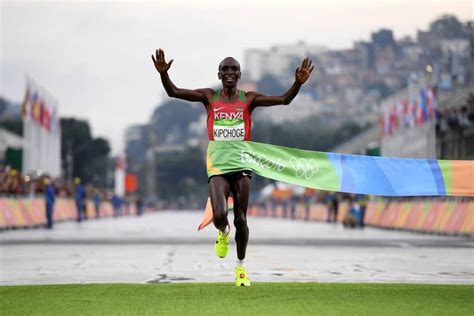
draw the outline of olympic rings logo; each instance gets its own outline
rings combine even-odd
[[[299,158],[299,159],[292,157],[289,162],[291,166],[295,171],[295,174],[297,178],[303,178],[307,180],[308,180],[312,179],[319,169],[319,165],[317,163],[314,159],[310,159],[308,160],[304,158]]]

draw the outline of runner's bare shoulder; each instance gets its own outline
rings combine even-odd
[[[248,104],[252,104],[254,101],[256,97],[264,95],[262,93],[255,91],[248,91],[246,92],[245,93],[246,99]]]
[[[202,102],[206,105],[210,104],[210,103],[213,99],[216,92],[214,89],[208,88],[201,88],[195,90],[198,91],[204,94],[206,101],[207,102]]]

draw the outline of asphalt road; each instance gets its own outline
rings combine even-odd
[[[231,241],[229,255],[222,260],[214,254],[215,229],[211,226],[200,232],[196,230],[201,218],[201,212],[183,211],[167,211],[136,217],[109,218],[78,223],[72,222],[57,223],[53,230],[35,229],[0,232],[0,284],[107,283],[219,282],[232,282],[236,258],[235,243]],[[389,282],[474,284],[474,239],[429,235],[369,228],[355,230],[345,229],[339,224],[308,222],[297,220],[249,217],[250,237],[246,261],[250,278],[254,282],[281,281],[352,282]]]

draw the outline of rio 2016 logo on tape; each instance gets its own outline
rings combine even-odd
[[[313,178],[319,170],[319,166],[317,162],[313,159],[297,158],[292,157],[289,162],[291,166],[295,171],[295,176],[298,178],[309,180]]]
[[[264,169],[280,172],[282,172],[285,168],[281,158],[275,159],[271,159],[267,157],[253,152],[242,150],[241,153],[241,161],[244,162],[250,163],[260,167]]]

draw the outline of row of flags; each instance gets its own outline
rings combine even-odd
[[[59,120],[58,104],[55,98],[31,79],[27,78],[26,90],[22,104],[21,113],[23,120],[23,150],[22,173],[27,174],[41,170],[45,173],[53,177],[59,177],[61,174],[61,130]]]
[[[26,122],[30,120],[36,123],[45,129],[49,132],[56,133],[58,132],[59,124],[59,119],[57,111],[57,107],[48,102],[44,96],[36,89],[30,85],[26,89],[24,99],[22,103],[21,113],[22,117]]]
[[[380,119],[380,129],[382,137],[393,135],[399,128],[410,128],[422,125],[426,122],[435,118],[435,114],[438,107],[437,101],[436,90],[432,87],[420,89],[418,95],[399,100],[395,104],[390,107],[385,107],[382,112]]]

